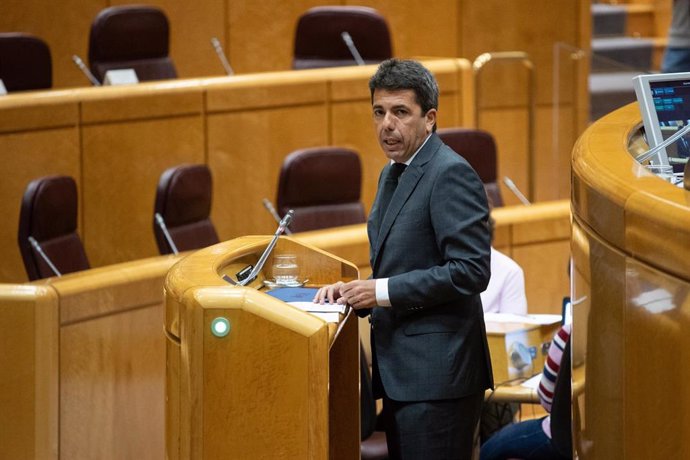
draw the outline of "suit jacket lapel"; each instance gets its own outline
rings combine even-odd
[[[380,250],[392,226],[404,205],[414,190],[424,173],[426,165],[433,155],[443,143],[437,135],[433,134],[401,176],[397,187],[392,197],[386,213],[383,217],[378,230],[374,247],[374,254],[372,267],[375,271],[380,253]]]

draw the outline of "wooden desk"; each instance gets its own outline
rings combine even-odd
[[[220,277],[225,274],[232,276],[247,264],[255,264],[271,237],[243,237],[193,253],[174,267],[168,275],[166,283],[167,385],[166,421],[167,457],[171,459],[266,458],[323,459],[358,459],[360,430],[359,409],[359,341],[355,316],[351,313],[338,325],[324,321],[261,292],[264,273],[247,286],[232,285]],[[301,279],[309,278],[315,285],[358,279],[356,266],[289,238],[281,238],[273,253],[289,252],[297,255]],[[231,331],[224,337],[215,336],[210,327],[216,318],[227,320]],[[272,255],[265,266],[271,267]]]
[[[110,459],[137,458],[163,459],[164,455],[165,340],[162,326],[164,319],[163,281],[168,270],[180,257],[164,256],[100,268],[21,285],[0,284],[0,397],[0,459]]]
[[[690,420],[686,415],[690,410],[690,400],[686,397],[690,371],[684,356],[690,345],[690,260],[688,246],[690,239],[690,193],[648,173],[633,157],[646,148],[640,137],[640,113],[637,104],[630,104],[598,120],[581,137],[573,150],[572,171],[573,193],[572,197],[573,299],[573,364],[586,373],[585,391],[579,398],[581,418],[574,420],[575,447],[580,460],[622,458],[630,459],[671,458],[690,458]]]
[[[367,210],[371,208],[380,171],[386,162],[372,130],[368,80],[377,67],[371,66],[275,72],[231,77],[150,82],[132,86],[87,88],[6,95],[0,98],[0,158],[4,167],[0,188],[0,214],[7,217],[0,225],[0,254],[6,255],[0,268],[0,281],[19,282],[27,280],[16,243],[16,236],[21,198],[28,182],[37,177],[56,173],[74,176],[79,191],[79,228],[91,265],[96,267],[154,256],[158,254],[151,227],[156,185],[164,169],[183,163],[204,163],[213,174],[213,200],[211,216],[221,241],[248,234],[271,234],[276,224],[261,205],[262,198],[275,199],[280,169],[284,158],[293,151],[302,148],[331,145],[344,146],[358,151],[362,165],[362,200]],[[441,87],[440,100],[444,113],[440,126],[465,126],[471,123],[471,64],[465,59],[437,59],[424,62],[436,76]]]
[[[508,323],[486,321],[487,334],[492,362],[495,387],[495,391],[487,390],[486,398],[499,402],[539,403],[539,399],[535,390],[521,386],[520,382],[542,372],[549,345],[560,325],[560,321],[542,325],[512,322]],[[511,358],[511,354],[515,349],[517,344],[524,346],[525,350],[532,352],[532,360],[519,370],[515,366],[515,359]]]

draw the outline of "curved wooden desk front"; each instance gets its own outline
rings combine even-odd
[[[168,459],[238,459],[279,458],[292,459],[359,458],[359,345],[356,317],[350,313],[338,324],[326,322],[261,292],[265,277],[263,273],[247,287],[233,285],[221,279],[224,274],[232,276],[249,264],[255,264],[271,238],[252,235],[213,246],[190,255],[172,268],[166,280],[166,316],[167,350],[166,449]],[[320,250],[288,238],[280,238],[273,254],[292,252],[297,255],[301,279],[309,278],[309,285],[323,285],[339,280],[358,279],[358,271],[354,265]],[[230,332],[226,337],[215,337],[211,330],[212,321],[220,317],[229,320]],[[264,267],[271,267],[272,255]]]
[[[651,175],[634,160],[628,150],[643,150],[639,143],[640,113],[635,103],[610,114],[593,124],[580,138],[573,151],[572,244],[574,260],[574,289],[573,364],[576,372],[586,365],[586,385],[584,395],[575,398],[580,407],[574,418],[576,447],[580,459],[611,459],[690,458],[690,419],[684,415],[690,410],[687,388],[690,374],[685,353],[690,347],[690,303],[688,299],[690,272],[688,245],[690,238],[690,194]]]

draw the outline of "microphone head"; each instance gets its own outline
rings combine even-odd
[[[284,227],[288,227],[290,224],[293,218],[294,212],[294,210],[290,209],[286,214],[283,219],[283,225]]]

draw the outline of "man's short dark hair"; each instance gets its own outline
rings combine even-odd
[[[430,109],[438,109],[438,105],[439,89],[436,80],[429,70],[420,63],[412,60],[402,60],[393,58],[382,62],[379,66],[375,74],[370,78],[369,85],[373,104],[374,90],[381,89],[390,91],[410,89],[414,91],[416,96],[416,101],[420,106],[422,110],[422,114],[426,114]],[[434,125],[434,132],[437,126]]]

